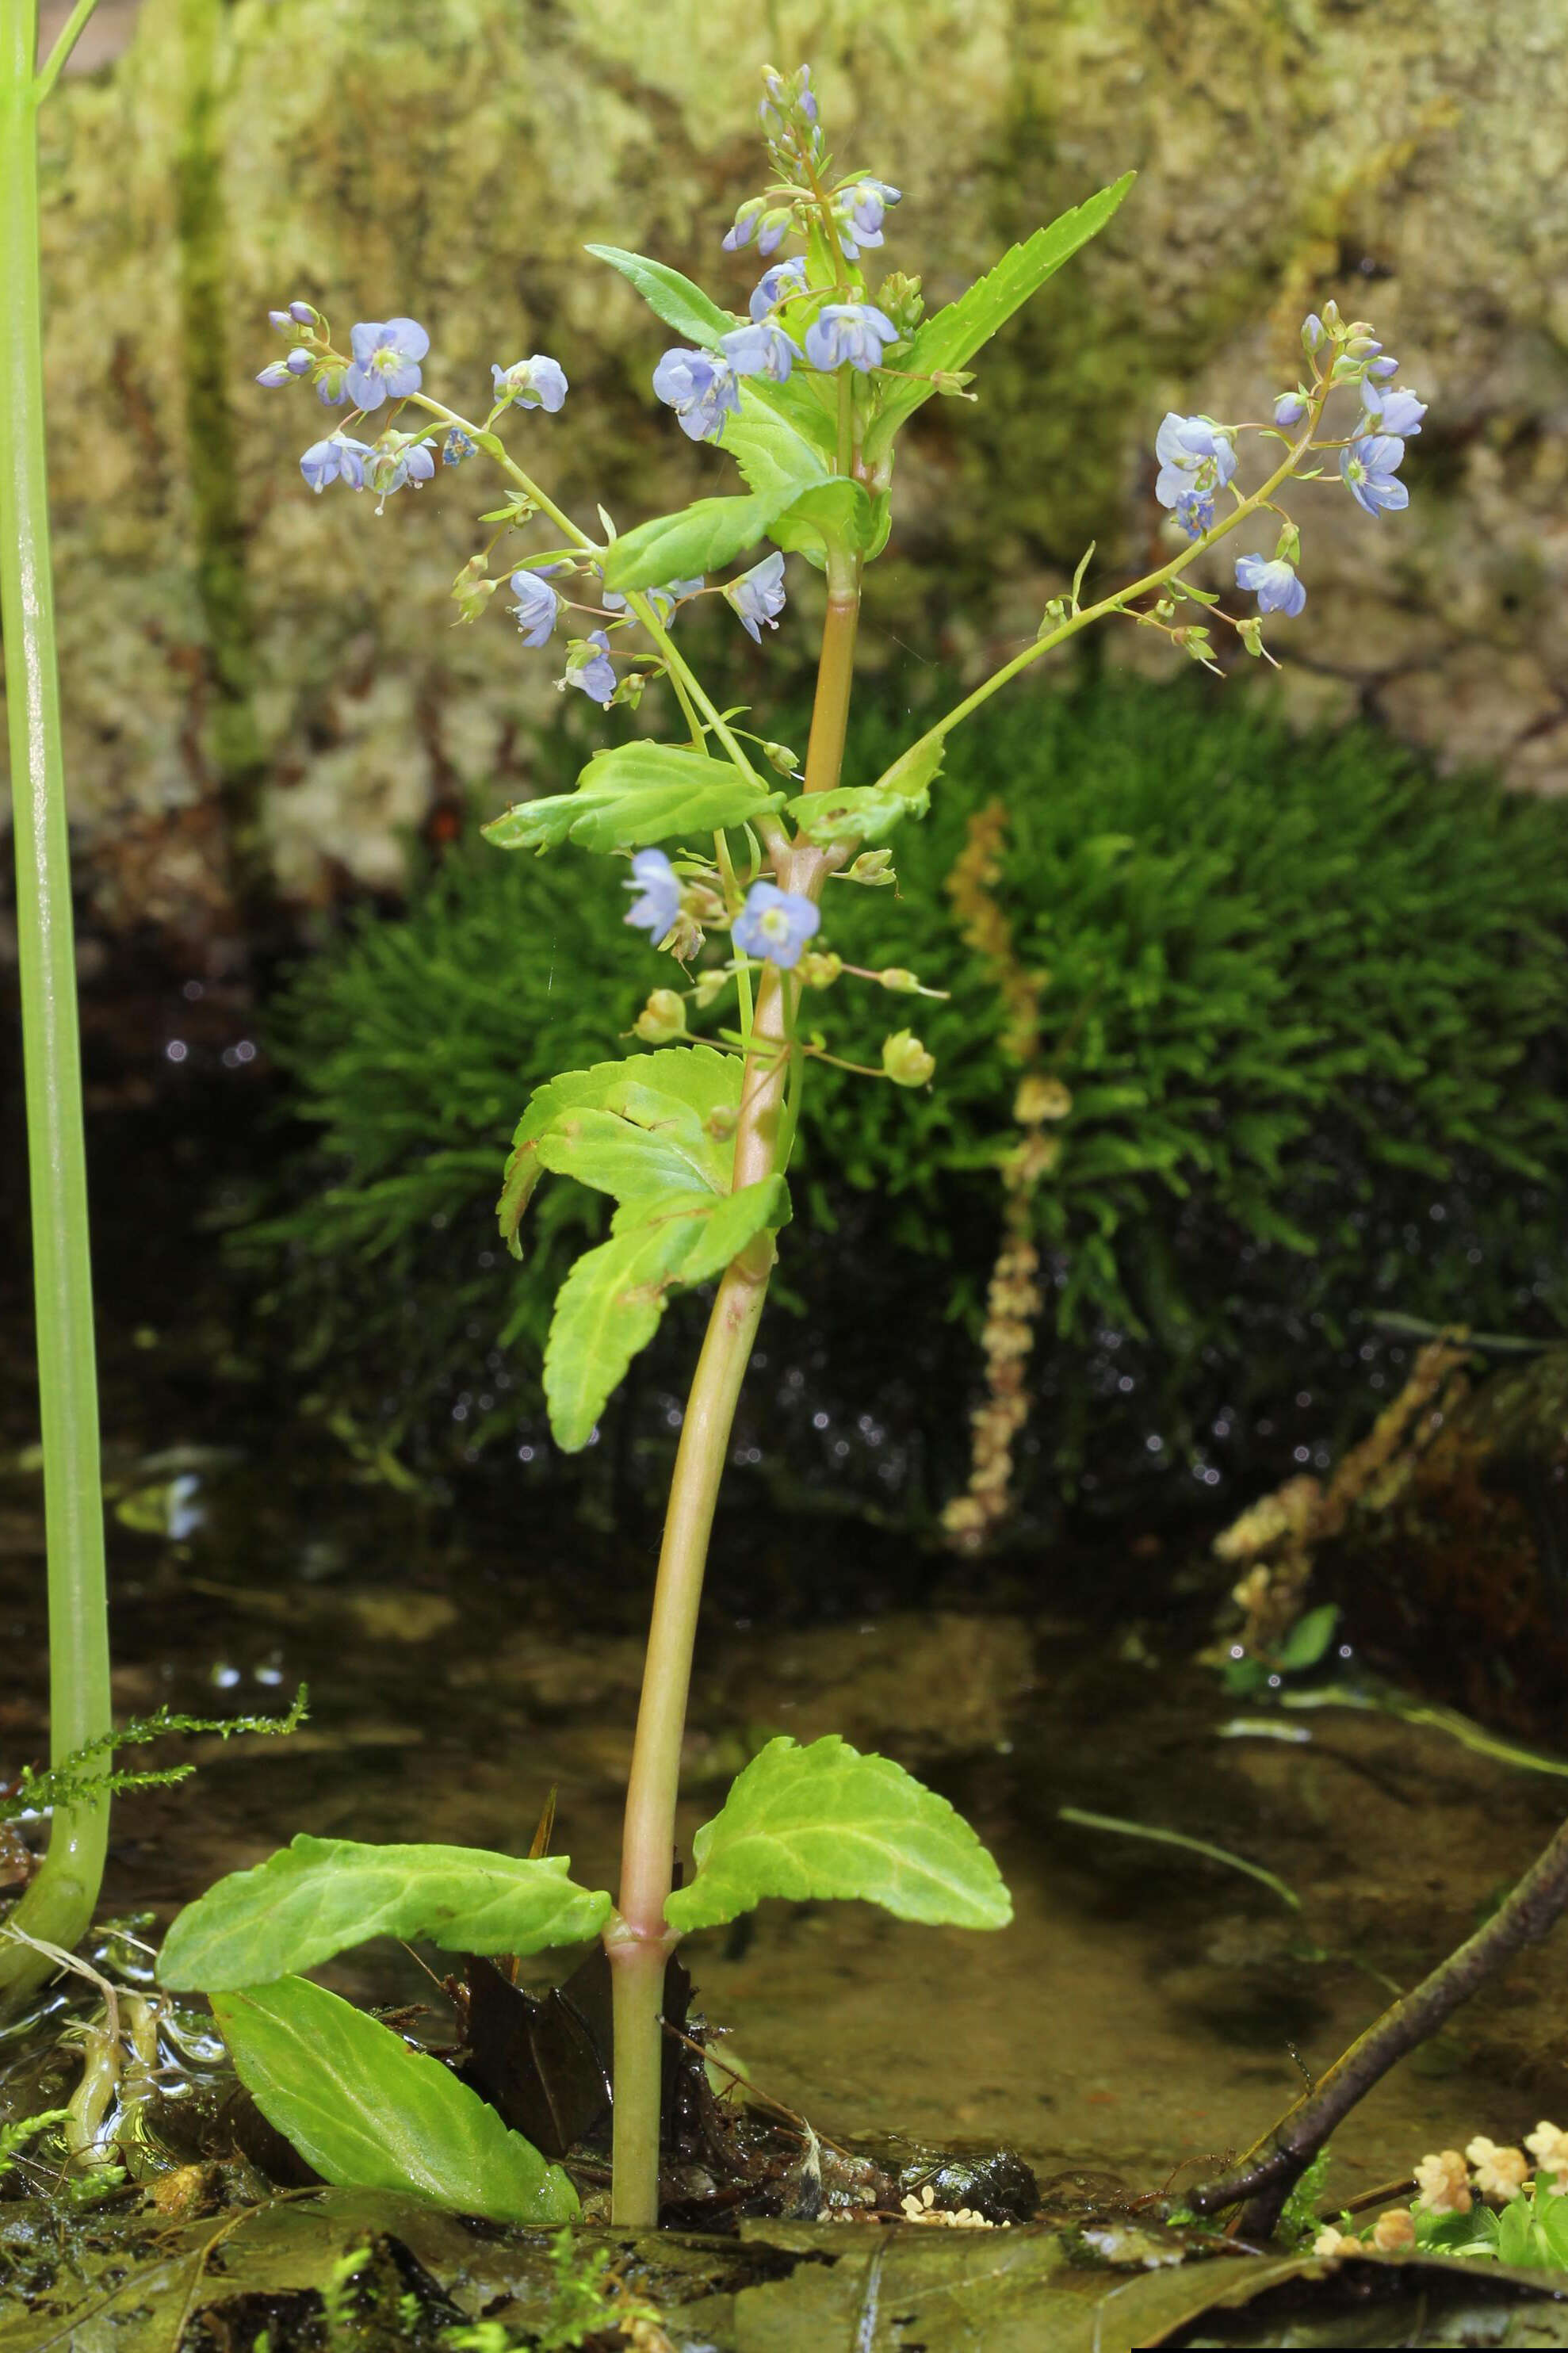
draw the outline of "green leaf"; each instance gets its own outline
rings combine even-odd
[[[703,499],[672,515],[653,518],[616,539],[605,562],[603,576],[606,587],[622,592],[634,591],[724,568],[763,538],[773,522],[799,492],[781,487],[766,492]]]
[[[1274,1663],[1283,1672],[1301,1672],[1320,1662],[1331,1642],[1340,1614],[1337,1605],[1324,1604],[1303,1614],[1274,1653]]]
[[[672,1214],[652,1222],[639,1221],[579,1258],[557,1294],[543,1360],[543,1385],[552,1435],[564,1452],[575,1452],[586,1446],[597,1419],[632,1360],[654,1335],[682,1262],[694,1240],[694,1222]]]
[[[824,845],[845,841],[862,841],[873,844],[884,841],[896,826],[906,818],[924,817],[930,807],[929,790],[923,788],[914,797],[881,785],[805,796],[787,805],[785,814],[794,819],[802,839]]]
[[[442,1845],[374,1845],[301,1835],[258,1867],[230,1874],[182,1911],[168,1932],[157,1968],[161,1982],[174,1989],[232,1990],[311,1968],[337,1952],[379,1934],[428,1940],[450,1951],[523,1954],[583,1941],[597,1935],[611,1907],[607,1894],[591,1894],[569,1881],[567,1858],[520,1859],[480,1850]]]
[[[820,483],[804,493],[769,526],[769,536],[785,552],[799,552],[818,562],[829,549],[839,549],[849,554],[866,554],[873,542],[878,520],[870,495],[861,483],[838,476]]]
[[[568,839],[584,848],[605,853],[644,847],[679,835],[705,833],[746,822],[783,805],[783,793],[769,794],[731,764],[689,748],[636,741],[597,754],[582,771],[575,791],[520,803],[483,828],[484,836],[500,849],[547,850]]]
[[[722,311],[694,283],[668,266],[611,245],[589,244],[584,250],[610,265],[628,281],[660,319],[691,344],[716,350],[724,335],[744,323],[739,317]]]
[[[707,1199],[722,1189],[732,1155],[732,1140],[711,1137],[695,1110],[653,1090],[626,1083],[612,1107],[574,1109],[563,1113],[539,1142],[536,1155],[544,1168],[572,1177],[622,1202],[661,1198],[673,1192],[696,1192]]]
[[[327,2181],[335,2185],[418,2191],[450,2211],[502,2221],[538,2225],[572,2220],[577,2200],[566,2177],[436,2058],[411,2052],[394,2031],[306,1978],[287,1976],[277,1982],[215,1995],[212,2007],[239,2075],[265,2116]]]
[[[1137,176],[1131,173],[1012,248],[962,296],[927,321],[891,364],[921,378],[963,368],[998,329],[1111,218]],[[930,381],[910,381],[899,386],[885,376],[882,406],[866,438],[866,459],[872,462],[887,449],[900,426],[934,392]]]
[[[737,1778],[720,1813],[697,1832],[693,1842],[694,1878],[667,1900],[666,1917],[679,1933],[726,1923],[770,1895],[794,1899],[853,1898],[872,1901],[908,1920],[997,1929],[1012,1918],[1010,1899],[993,1859],[950,1804],[884,1757],[860,1754],[835,1735],[801,1747],[785,1736],[772,1740]]]
[[[777,396],[794,386],[765,385],[760,379],[742,382],[740,408],[726,415],[719,446],[735,459],[750,489],[755,493],[782,496],[778,512],[814,487],[836,480],[829,460],[837,445],[835,420],[802,379],[806,406],[792,414],[780,406]],[[829,437],[825,449],[819,434],[825,429]]]
[[[709,1280],[760,1233],[781,1227],[792,1213],[784,1180],[773,1176],[731,1193],[700,1195],[688,1186],[654,1198],[637,1193],[616,1214],[609,1240],[580,1257],[558,1293],[545,1351],[542,1377],[552,1433],[563,1451],[580,1451],[634,1356],[652,1338],[672,1290]]]
[[[782,1177],[774,1175],[725,1196],[708,1208],[679,1272],[684,1285],[699,1283],[718,1274],[762,1231],[776,1231],[791,1220],[792,1209],[787,1187]]]
[[[733,1145],[713,1134],[714,1114],[733,1110],[740,1100],[741,1067],[734,1060],[703,1045],[666,1049],[559,1075],[533,1091],[514,1134],[497,1208],[501,1235],[513,1257],[521,1257],[518,1228],[546,1164],[540,1156],[544,1139],[567,1118],[587,1108],[603,1109],[642,1126],[677,1124],[686,1154],[706,1153],[706,1180],[716,1193],[728,1188]],[[665,1106],[656,1111],[652,1099],[658,1097]]]

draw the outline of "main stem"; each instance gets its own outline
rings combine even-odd
[[[35,0],[5,0],[0,9],[0,611],[5,657],[47,1567],[52,1762],[58,1765],[111,1729],[100,1444],[74,947],[47,513],[38,230]],[[108,1800],[100,1794],[56,1807],[46,1857],[10,1921],[38,1941],[69,1948],[89,1927],[99,1892],[108,1831]],[[16,2008],[56,1965],[33,1948],[9,1941],[0,1950],[0,2010]]]
[[[657,2224],[663,2042],[660,2021],[665,1968],[675,1941],[664,1915],[673,1880],[675,1816],[688,1694],[709,1540],[739,1396],[760,1320],[774,1254],[772,1238],[764,1235],[731,1261],[719,1285],[682,1424],[659,1561],[626,1811],[620,1902],[604,1939],[612,1968],[614,2009],[613,2220],[618,2227]],[[731,1183],[736,1190],[763,1179],[781,1165],[781,1130],[789,1063],[787,985],[775,964],[764,964],[752,1028],[753,1049],[744,1062]],[[829,571],[830,592],[807,758],[806,790],[832,790],[841,766],[851,682],[859,580],[852,567]],[[806,846],[780,849],[774,864],[782,887],[817,898],[829,868],[825,853]]]

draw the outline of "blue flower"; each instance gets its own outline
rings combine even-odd
[[[294,300],[288,305],[288,316],[294,322],[300,325],[309,325],[314,322],[318,315],[312,306],[300,300]]]
[[[647,849],[637,853],[631,861],[632,878],[625,886],[640,892],[625,917],[626,923],[647,930],[657,946],[674,926],[679,915],[681,885],[665,852],[657,849]]]
[[[884,312],[871,304],[834,304],[826,306],[807,330],[805,340],[806,360],[816,370],[828,372],[847,364],[863,374],[881,365],[884,346],[899,340],[899,330]]]
[[[766,320],[771,311],[786,299],[789,292],[804,290],[806,281],[806,265],[804,257],[796,256],[777,264],[765,272],[749,299],[749,313],[753,322],[760,323]]]
[[[1300,391],[1281,394],[1276,400],[1273,412],[1275,424],[1283,427],[1298,422],[1307,413],[1308,402]]]
[[[1291,563],[1280,558],[1270,559],[1257,554],[1240,556],[1236,563],[1236,580],[1239,587],[1257,596],[1260,613],[1277,612],[1288,617],[1296,617],[1303,609],[1307,593]]]
[[[678,347],[665,352],[655,368],[652,384],[657,396],[673,408],[683,431],[693,440],[716,438],[722,430],[725,412],[740,408],[740,386],[728,360],[700,351]]]
[[[343,405],[349,398],[347,377],[349,371],[343,365],[329,364],[323,366],[316,380],[317,396],[323,406]]]
[[[1371,515],[1405,509],[1408,504],[1408,488],[1394,477],[1405,454],[1405,441],[1395,436],[1381,434],[1360,438],[1342,453],[1340,462],[1342,476],[1358,503]]]
[[[757,237],[757,248],[760,257],[765,259],[777,249],[791,224],[788,214],[776,212],[764,218]]]
[[[774,553],[723,588],[722,594],[755,643],[761,643],[761,623],[777,628],[777,617],[787,601],[784,583],[784,560],[782,553]]]
[[[884,243],[883,223],[887,207],[901,201],[901,191],[872,177],[841,191],[833,205],[841,248],[847,259],[858,259],[861,248],[876,248]]]
[[[737,377],[763,374],[775,383],[788,380],[794,361],[801,356],[799,346],[778,325],[764,322],[742,327],[722,337],[721,350]]]
[[[754,197],[745,201],[738,210],[732,226],[721,240],[722,250],[737,251],[748,245],[755,233],[758,222],[765,209],[765,198]]]
[[[804,895],[783,891],[772,882],[759,881],[752,887],[741,914],[735,920],[731,932],[733,945],[744,954],[770,961],[787,970],[795,965],[808,939],[817,932],[821,919],[819,907]]]
[[[341,479],[357,491],[364,486],[365,462],[373,454],[368,445],[342,434],[335,434],[312,445],[300,458],[300,470],[309,486],[319,495],[329,483]]]
[[[552,635],[560,609],[561,600],[558,594],[539,573],[523,569],[511,574],[509,584],[519,602],[510,608],[518,621],[525,645],[534,649],[542,648]]]
[[[434,476],[435,461],[428,440],[420,440],[389,430],[381,437],[372,452],[366,478],[381,501],[411,482],[417,487]]]
[[[1235,449],[1230,437],[1210,418],[1203,417],[1184,417],[1172,411],[1164,417],[1156,436],[1155,453],[1161,464],[1154,492],[1160,504],[1173,510],[1192,537],[1213,525],[1213,494],[1230,481],[1236,468]]]
[[[458,427],[451,427],[441,443],[442,464],[456,468],[474,453],[476,445],[468,436]]]
[[[548,355],[536,354],[504,369],[492,363],[493,403],[498,408],[513,403],[527,409],[542,406],[548,413],[559,413],[566,396],[569,384],[559,364]]]
[[[1419,434],[1427,406],[1407,389],[1398,388],[1385,390],[1369,377],[1362,385],[1363,406],[1374,424],[1373,430],[1382,435],[1406,438]]]
[[[294,373],[286,361],[279,360],[268,364],[257,375],[255,380],[258,385],[270,388],[276,388],[292,380]]]
[[[347,386],[356,406],[366,411],[379,407],[388,396],[398,400],[419,391],[422,379],[419,363],[428,352],[429,339],[426,331],[413,320],[398,318],[384,322],[359,322],[353,326],[351,339],[353,361],[348,371]]]
[[[1385,355],[1373,360],[1366,371],[1368,377],[1380,380],[1391,378],[1398,370],[1399,362],[1393,356]]]
[[[567,670],[559,684],[575,686],[605,708],[608,708],[616,689],[616,674],[609,655],[609,639],[605,630],[595,630],[584,641],[574,647],[569,654]],[[592,654],[585,651],[587,646],[595,649]]]

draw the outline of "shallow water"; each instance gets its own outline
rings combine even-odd
[[[1130,1620],[1125,1562],[1012,1562],[1004,1580],[952,1571],[926,1604],[802,1623],[779,1560],[791,1533],[740,1517],[721,1525],[719,1592],[743,1592],[753,1551],[767,1616],[710,1610],[700,1653],[680,1829],[687,1839],[761,1736],[836,1730],[895,1755],[952,1796],[997,1852],[1016,1896],[1016,1923],[995,1936],[917,1929],[861,1906],[769,1905],[750,1928],[696,1938],[687,1949],[703,2010],[728,2028],[758,2084],[828,2131],[1011,2143],[1045,2176],[1112,2177],[1148,2189],[1248,2145],[1384,2004],[1462,1936],[1556,1824],[1556,1784],[1479,1759],[1442,1735],[1352,1712],[1319,1711],[1241,1736],[1211,1676],[1185,1663],[1203,1638],[1206,1603],[1169,1604],[1170,1562],[1140,1565],[1146,1618]],[[297,1830],[368,1839],[462,1841],[523,1851],[551,1788],[558,1791],[556,1843],[587,1883],[613,1883],[620,1791],[630,1743],[647,1557],[487,1486],[470,1512],[355,1482],[342,1456],[293,1430],[232,1428],[227,1449],[170,1450],[170,1397],[153,1377],[113,1399],[115,1687],[121,1710],[256,1711],[310,1684],[310,1724],[289,1741],[195,1742],[194,1781],[120,1802],[107,1895],[114,1908],[168,1915],[219,1872],[256,1861]],[[1347,2198],[1481,2130],[1502,2141],[1568,2106],[1560,2021],[1565,1953],[1559,1939],[1458,2020],[1457,2032],[1394,2073],[1341,2135],[1334,2189]],[[39,1754],[44,1651],[37,1473],[15,1446],[0,1469],[0,1621],[16,1667],[0,1725],[8,1761]],[[1059,1822],[1062,1803],[1178,1830],[1227,1846],[1279,1875],[1302,1899],[1299,1915],[1262,1885],[1201,1857]],[[343,1989],[374,1999],[441,1999],[402,1948],[383,1944],[328,1972]],[[839,1602],[888,1585],[852,1525],[806,1531],[820,1594],[825,1549],[840,1562]],[[201,1521],[176,1541],[164,1529],[173,1479],[174,1508]],[[153,1456],[133,1451],[137,1419],[165,1441]]]

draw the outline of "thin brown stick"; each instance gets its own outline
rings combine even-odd
[[[1241,2206],[1240,2229],[1251,2239],[1266,2238],[1272,2231],[1289,2191],[1342,2120],[1397,2060],[1429,2038],[1489,1977],[1523,1947],[1545,1937],[1568,1903],[1568,1824],[1564,1824],[1489,1920],[1359,2037],[1320,2080],[1315,2090],[1296,2103],[1229,2175],[1193,2189],[1182,2201],[1199,2214]]]

